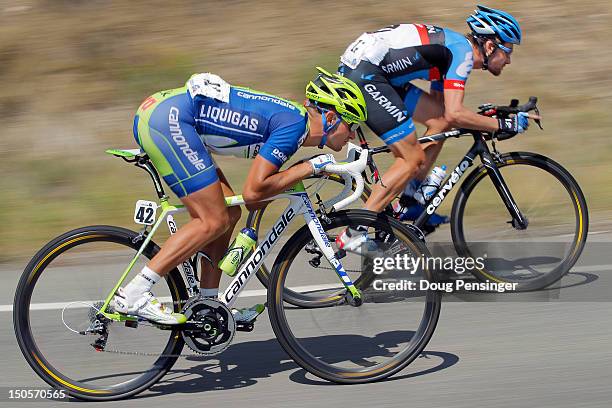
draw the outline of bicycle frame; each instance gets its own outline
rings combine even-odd
[[[455,129],[450,131],[428,136],[421,137],[417,140],[422,143],[445,140],[452,137],[457,138],[468,135],[473,135],[474,142],[468,151],[454,169],[440,185],[432,197],[425,205],[426,210],[416,219],[413,225],[422,230],[428,220],[466,173],[466,170],[472,166],[476,157],[479,156],[485,169],[508,211],[512,219],[512,225],[519,229],[527,229],[528,221],[520,211],[505,182],[496,164],[495,159],[481,132],[462,129]],[[376,154],[390,151],[388,145],[371,149],[372,156]],[[362,148],[369,148],[361,132],[360,137]]]
[[[312,203],[305,190],[303,182],[299,182],[292,188],[267,200],[288,199],[289,203],[266,235],[264,240],[259,242],[248,259],[246,259],[227,288],[218,299],[229,308],[233,305],[240,293],[271,252],[278,242],[280,237],[298,215],[302,215],[318,246],[333,267],[341,282],[355,300],[361,296],[359,291],[354,285],[331,246],[323,227],[313,208]],[[141,245],[136,255],[128,265],[115,286],[110,292],[100,310],[107,318],[118,321],[131,320],[136,320],[136,318],[115,313],[105,311],[117,291],[132,270],[136,262],[162,223],[166,221],[171,234],[176,232],[177,228],[173,215],[187,210],[184,205],[171,205],[161,189],[161,183],[155,183],[160,197],[160,206],[162,211]],[[190,258],[186,260],[179,266],[186,278],[189,291],[191,296],[198,294],[199,290],[193,267],[199,258],[196,252],[194,261]],[[241,195],[225,197],[227,207],[244,205],[245,203]],[[156,176],[155,172],[150,172],[155,182]]]
[[[448,195],[454,188],[465,174],[467,169],[473,165],[475,157],[479,156],[485,169],[509,213],[512,218],[513,225],[521,229],[527,228],[528,222],[526,218],[522,215],[504,180],[486,143],[483,136],[476,132],[473,134],[474,142],[466,154],[438,188],[433,196],[425,205],[426,209],[415,221],[414,225],[420,228],[424,226],[429,218],[442,203]],[[451,137],[458,137],[463,134],[458,129],[458,136],[448,136]]]

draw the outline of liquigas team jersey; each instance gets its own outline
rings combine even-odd
[[[216,154],[250,158],[260,155],[278,167],[282,166],[296,151],[302,144],[308,132],[308,122],[305,108],[291,101],[243,87],[230,85],[214,74],[196,74],[190,78],[186,85],[188,95],[192,103],[196,130],[209,150]]]
[[[464,89],[465,83],[471,71],[473,64],[472,46],[465,36],[449,29],[423,24],[400,24],[386,27],[377,31],[364,33],[347,48],[341,58],[341,62],[348,67],[355,70],[362,61],[366,61],[382,70],[392,86],[397,87],[402,87],[412,80],[417,79],[432,81],[432,88],[436,90],[449,89]]]
[[[216,75],[208,73],[193,75],[184,87],[157,92],[146,99],[140,106],[134,118],[134,138],[148,155],[164,180],[180,198],[205,188],[218,181],[217,169],[209,152],[246,158],[253,158],[260,155],[279,169],[292,156],[304,141],[308,131],[308,122],[305,109],[287,100],[245,88],[232,86]]]

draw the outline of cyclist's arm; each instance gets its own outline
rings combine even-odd
[[[254,160],[248,175],[242,194],[245,201],[248,202],[261,201],[281,193],[295,184],[311,175],[313,171],[310,163],[306,162],[293,166],[283,171],[278,172],[279,167],[263,157],[259,154]],[[260,208],[266,204],[260,204],[258,205],[247,205],[248,209]]]
[[[271,197],[282,192],[296,183],[312,174],[312,166],[308,163],[303,163],[280,172],[278,171],[282,166],[297,150],[305,138],[307,130],[307,121],[305,116],[284,112],[275,115],[270,124],[273,129],[268,139],[261,148],[249,172],[243,192],[243,198],[247,201],[260,201]],[[246,206],[250,209],[255,206]]]
[[[446,38],[447,43],[445,45],[450,52],[451,58],[450,64],[443,81],[444,95],[445,119],[453,127],[464,128],[478,130],[495,131],[499,128],[497,119],[486,117],[467,109],[463,104],[465,85],[473,67],[473,53],[472,46],[466,38],[458,33],[449,30],[445,30]]]
[[[444,102],[445,110],[444,117],[449,122],[452,127],[471,129],[477,130],[496,131],[499,129],[498,120],[494,118],[486,117],[478,114],[468,109],[463,105],[464,91],[456,89],[444,89]]]

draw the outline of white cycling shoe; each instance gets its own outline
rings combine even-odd
[[[265,305],[261,304],[257,304],[251,307],[240,309],[232,309],[232,313],[234,318],[237,323],[241,323],[248,324],[254,322],[257,317],[265,310]]]
[[[362,231],[347,227],[341,234],[337,236],[335,241],[338,248],[350,252],[360,254],[367,251],[374,251],[378,250],[378,246],[375,241],[369,238],[367,231]]]
[[[119,288],[113,300],[113,305],[116,311],[123,314],[127,314],[140,317],[152,322],[169,325],[176,325],[183,324],[187,321],[187,317],[183,314],[171,312],[172,310],[159,301],[151,292],[146,292],[131,304],[124,292],[123,288]]]

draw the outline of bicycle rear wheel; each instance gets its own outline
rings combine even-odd
[[[299,365],[320,378],[340,383],[361,383],[383,379],[403,369],[421,353],[432,336],[438,320],[441,306],[441,293],[433,290],[400,289],[397,283],[410,280],[416,282],[420,280],[434,281],[434,272],[426,268],[416,270],[411,274],[404,270],[386,271],[380,274],[374,272],[373,266],[386,256],[409,256],[415,259],[428,257],[428,250],[412,231],[398,221],[384,215],[361,210],[351,210],[329,214],[330,222],[322,224],[327,235],[332,236],[347,227],[368,226],[368,235],[384,249],[372,258],[349,253],[341,259],[344,268],[353,281],[361,275],[368,284],[361,287],[363,304],[354,307],[348,301],[341,301],[325,308],[297,308],[291,305],[290,290],[308,282],[317,282],[318,287],[310,287],[310,295],[324,298],[329,293],[338,295],[338,288],[344,288],[334,270],[324,257],[322,264],[326,267],[313,268],[306,260],[312,255],[303,249],[313,238],[306,225],[294,234],[280,252],[273,267],[268,294],[269,314],[273,329],[282,347]],[[383,284],[396,283],[397,289],[384,289]]]
[[[486,257],[485,268],[471,270],[477,279],[485,281],[516,283],[516,289],[522,291],[541,289],[561,279],[577,261],[585,245],[588,229],[588,212],[584,196],[575,179],[562,166],[545,156],[526,152],[505,153],[495,162],[519,210],[528,221],[528,226],[524,229],[513,228],[511,217],[489,177],[485,167],[481,166],[473,171],[462,185],[454,201],[451,216],[451,233],[456,250],[461,257]]]
[[[14,328],[19,346],[28,363],[41,378],[53,387],[66,390],[72,396],[86,400],[113,400],[131,396],[148,388],[160,379],[172,366],[180,354],[184,343],[178,330],[162,330],[141,322],[137,328],[130,328],[118,322],[107,322],[108,338],[104,352],[97,352],[92,343],[99,338],[99,334],[78,334],[73,331],[84,331],[95,321],[97,312],[108,292],[113,288],[124,269],[136,254],[144,238],[135,232],[123,228],[108,226],[90,226],[70,231],[51,241],[37,253],[27,266],[18,284],[14,302]],[[166,303],[173,303],[175,311],[180,311],[182,301],[187,298],[185,286],[178,270],[173,269],[168,276],[154,287],[155,294]],[[133,267],[134,275],[160,248],[151,241]]]

